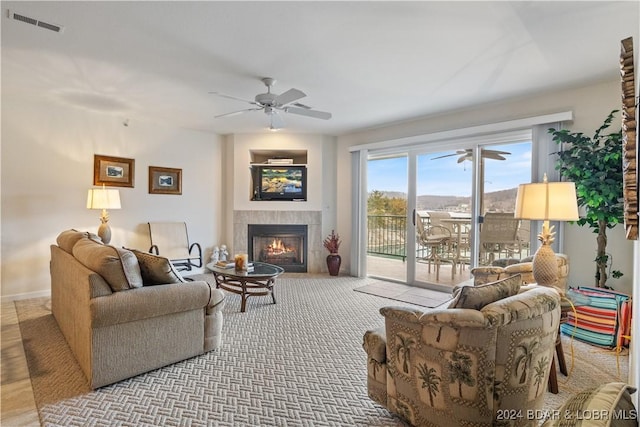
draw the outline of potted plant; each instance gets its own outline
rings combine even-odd
[[[623,221],[623,183],[621,130],[606,135],[602,134],[610,125],[617,110],[613,110],[591,139],[581,133],[572,133],[568,130],[549,129],[554,141],[561,145],[562,150],[558,152],[556,168],[566,180],[575,182],[579,207],[584,207],[586,214],[576,222],[581,226],[588,225],[597,236],[597,246],[595,283],[596,287],[606,287],[609,256],[606,252],[607,239],[606,230]],[[612,277],[617,278],[623,276],[620,271],[615,270],[611,272]]]
[[[339,247],[341,243],[339,235],[338,236],[333,229],[331,233],[327,238],[324,239],[323,244],[326,249],[331,253],[326,258],[327,265],[330,275],[337,276],[339,273],[341,262],[341,258],[338,252]]]

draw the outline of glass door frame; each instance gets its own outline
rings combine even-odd
[[[471,149],[473,153],[472,161],[471,204],[470,262],[469,269],[477,266],[479,246],[479,229],[478,224],[480,213],[480,197],[478,184],[480,177],[480,153],[482,148],[488,146],[528,141],[532,142],[532,153],[536,152],[535,143],[532,137],[532,128],[514,131],[498,132],[490,135],[476,136],[436,142],[427,142],[409,147],[391,147],[383,149],[367,151],[365,163],[370,159],[391,155],[406,156],[408,164],[407,201],[407,236],[416,236],[415,220],[417,195],[417,156],[425,154],[463,149]],[[407,239],[406,285],[438,290],[451,291],[451,286],[416,280],[416,239]],[[531,168],[533,177],[536,165],[534,153],[532,160]],[[388,278],[373,276],[369,277],[390,280]],[[366,247],[363,255],[366,261]],[[365,205],[362,209],[366,212],[366,196]],[[367,269],[365,260],[365,275]]]

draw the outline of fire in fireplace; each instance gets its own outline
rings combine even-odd
[[[286,271],[293,272],[307,272],[307,225],[257,224],[248,224],[248,250],[249,256],[252,261],[259,261],[282,266]]]

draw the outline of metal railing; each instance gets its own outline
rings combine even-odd
[[[405,261],[407,257],[406,250],[406,216],[396,215],[367,215],[367,254],[401,259]],[[510,255],[519,258],[528,257],[530,249],[528,241],[524,241],[519,251]],[[418,258],[425,257],[425,248],[418,246],[416,249]],[[466,247],[464,256],[469,257],[469,249]]]
[[[404,262],[406,259],[406,216],[394,215],[367,215],[367,253],[371,254],[396,258],[401,258]]]

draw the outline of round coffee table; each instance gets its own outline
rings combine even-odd
[[[246,306],[246,301],[249,296],[260,296],[271,295],[274,305],[276,302],[273,288],[274,286],[276,277],[283,273],[284,269],[278,266],[261,262],[252,262],[253,268],[251,271],[236,271],[234,267],[228,268],[219,267],[214,263],[210,263],[205,266],[215,275],[216,287],[233,293],[241,295],[242,300],[241,307],[241,312],[245,312]]]

